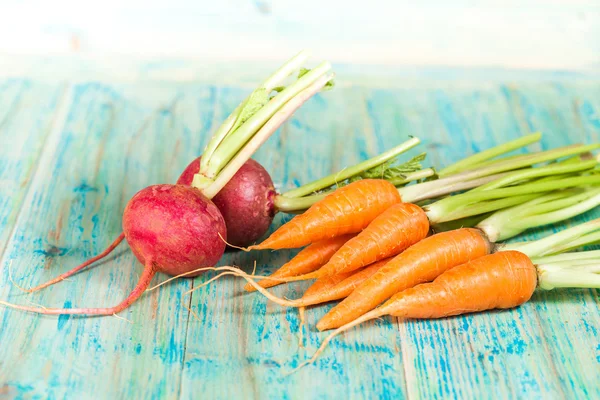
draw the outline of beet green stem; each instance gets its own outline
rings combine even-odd
[[[314,82],[290,100],[282,107],[269,119],[243,148],[225,167],[210,186],[202,190],[204,195],[210,199],[216,195],[229,181],[238,170],[271,135],[305,102],[318,92],[333,78],[333,74],[327,74],[320,77]],[[196,187],[201,186],[203,182],[198,185],[197,178],[201,178],[201,174],[195,174],[192,186]]]
[[[248,100],[248,96],[226,119],[219,127],[208,143],[203,153],[201,161],[200,171],[203,173],[207,170],[211,157],[235,124],[240,112]],[[275,87],[279,85],[290,75],[300,68],[304,62],[308,59],[309,55],[307,51],[302,51],[288,61],[273,74],[262,83],[258,88],[264,88],[268,93]]]
[[[324,62],[319,65],[290,85],[274,97],[263,107],[253,115],[233,132],[227,135],[219,145],[212,155],[203,174],[207,179],[215,179],[217,175],[242,148],[275,114],[282,107],[293,98],[316,82],[320,78],[326,75],[331,68],[331,63]]]

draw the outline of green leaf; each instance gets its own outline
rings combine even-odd
[[[404,163],[397,166],[392,166],[398,159],[394,159],[390,160],[378,166],[363,172],[349,179],[349,183],[362,179],[382,179],[389,180],[395,178],[401,178],[405,176],[405,174],[416,171],[421,169],[421,163],[425,158],[427,154],[423,153]]]
[[[392,165],[397,161],[397,157],[388,161],[380,165],[360,173],[344,181],[339,182],[318,192],[318,194],[323,194],[361,179],[381,179],[390,180],[396,178],[404,178],[406,174],[417,171],[422,169],[421,162],[426,158],[426,153],[419,154],[405,163],[394,166]]]
[[[304,68],[304,67],[300,69],[297,77],[298,79],[302,77],[308,73],[309,71],[310,73],[310,69]]]
[[[265,88],[258,88],[251,93],[239,114],[232,128],[230,129],[229,134],[233,133],[236,129],[244,123],[269,102],[269,97],[267,92]]]
[[[333,89],[335,85],[335,81],[333,79],[327,82],[322,90],[323,91],[325,91]]]

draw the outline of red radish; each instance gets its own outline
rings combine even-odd
[[[217,207],[198,190],[189,186],[165,184],[150,186],[140,191],[128,202],[123,215],[123,228],[125,237],[136,257],[146,267],[137,285],[127,298],[117,305],[109,308],[70,308],[66,309],[20,306],[2,302],[4,305],[21,310],[54,315],[63,314],[109,315],[116,314],[131,305],[147,288],[156,272],[162,272],[172,275],[191,273],[187,276],[198,276],[202,271],[195,271],[198,267],[215,265],[224,253],[225,245],[219,236],[226,237],[225,222]]]
[[[200,266],[212,266],[218,262],[226,246],[219,236],[226,238],[227,234],[224,220],[216,205],[196,189],[180,185],[163,184],[147,187],[136,194],[128,203],[123,216],[123,228],[126,239],[139,261],[145,265],[152,264],[156,269],[171,275],[177,275],[188,272]],[[198,273],[189,276],[198,276]]]
[[[227,184],[212,200],[219,209],[226,223],[229,243],[235,246],[246,246],[256,241],[267,232],[277,211],[274,202],[276,192],[270,176],[263,166],[250,158],[236,173]],[[199,171],[201,157],[198,157],[188,165],[177,181],[178,184],[191,185],[195,174]]]
[[[287,77],[294,73],[308,57],[307,53],[302,51],[286,63],[255,90],[230,114],[213,135],[205,150],[199,170],[195,177],[199,179],[199,183],[184,187],[191,193],[197,191],[210,206],[206,206],[204,211],[211,209],[211,214],[219,214],[220,220],[224,221],[216,206],[208,200],[215,197],[247,162],[257,149],[305,102],[326,86],[331,86],[334,75],[330,72],[331,66],[327,61],[310,70],[302,70],[296,81],[287,86],[282,86]],[[207,221],[204,228],[213,230],[205,234],[212,238],[221,236],[219,246],[215,247],[212,241],[194,244],[197,248],[208,247],[193,253],[198,257],[197,262],[210,262],[212,266],[218,260],[223,251],[218,249],[224,246],[225,235],[209,223],[214,216],[208,217],[202,214]],[[47,282],[25,291],[33,292],[49,286],[71,276],[111,253],[128,233],[124,232],[107,249],[95,257]],[[277,208],[284,210],[302,210],[308,208],[315,200],[293,199],[285,202]],[[158,270],[170,273],[176,273],[187,268],[187,261],[181,266],[179,262],[173,263],[160,263]],[[256,235],[267,222],[263,222],[261,227],[257,222],[253,229],[240,230],[243,234]],[[273,185],[265,172],[262,179],[265,188]],[[228,209],[228,214],[233,221],[234,214],[243,210]],[[269,222],[272,218],[267,211],[261,218]],[[137,250],[136,255],[146,261],[145,253]],[[173,225],[185,224],[186,221],[176,221]],[[155,272],[144,274],[145,278],[151,277]],[[169,216],[165,213],[170,218],[178,218],[177,214]],[[171,238],[160,238],[168,243]],[[235,202],[231,202],[235,206],[240,206]],[[262,200],[257,197],[257,204]],[[177,242],[185,243],[185,239]],[[205,257],[199,256],[203,253]],[[191,258],[189,262],[195,261]]]

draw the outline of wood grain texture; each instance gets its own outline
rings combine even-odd
[[[198,290],[182,301],[181,294],[192,286],[191,280],[179,280],[143,297],[124,314],[133,324],[114,318],[40,317],[0,308],[0,398],[64,397],[93,398],[442,398],[590,398],[600,396],[598,377],[600,366],[600,312],[596,290],[565,290],[536,294],[532,301],[519,309],[431,321],[398,321],[387,318],[366,324],[338,337],[317,363],[287,377],[282,375],[312,354],[325,336],[313,327],[330,306],[308,309],[301,346],[297,311],[270,304],[257,294],[244,294],[242,280],[225,279]],[[134,284],[142,268],[124,244],[106,263],[47,290],[30,296],[21,294],[8,280],[9,262],[16,280],[24,287],[42,281],[104,248],[120,232],[120,216],[127,200],[140,188],[153,183],[174,181],[186,164],[200,153],[211,131],[248,92],[243,87],[149,81],[142,84],[78,83],[62,89],[44,86],[35,107],[47,107],[34,112],[42,127],[59,120],[54,129],[34,132],[46,141],[26,195],[21,195],[18,223],[7,233],[0,280],[0,298],[22,303],[29,301],[50,306],[115,304]],[[352,164],[415,135],[424,143],[408,155],[427,150],[429,163],[442,166],[477,151],[539,129],[546,134],[538,150],[574,142],[597,142],[600,135],[600,83],[564,80],[488,82],[447,80],[439,81],[394,80],[392,89],[374,88],[368,84],[342,85],[309,101],[254,157],[268,169],[280,191]],[[296,252],[227,253],[222,262],[251,270],[255,259],[259,272],[271,272]],[[10,112],[10,139],[31,121],[30,112]],[[278,295],[296,299],[309,284],[300,282],[272,289]],[[0,153],[0,164],[9,156],[24,161],[35,150],[34,141],[24,144],[21,153]],[[520,240],[550,233],[557,227],[547,227],[522,234]],[[0,90],[0,101],[9,103],[17,94]],[[599,216],[596,210],[568,224]],[[181,303],[189,304],[200,320],[189,314]],[[272,229],[290,218],[278,215]],[[16,181],[22,178],[13,171],[6,176]]]
[[[49,85],[36,83],[23,79],[0,80],[0,141],[2,145],[0,149],[0,255],[6,246],[6,242],[13,228],[24,197],[29,187],[47,137],[56,118],[56,111],[65,89],[59,84]]]

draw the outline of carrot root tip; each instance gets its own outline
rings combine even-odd
[[[219,231],[218,235],[221,240],[228,246],[232,248],[240,250],[246,252],[250,252],[255,246],[246,247],[242,247],[231,244],[226,241],[222,236],[220,232]]]

